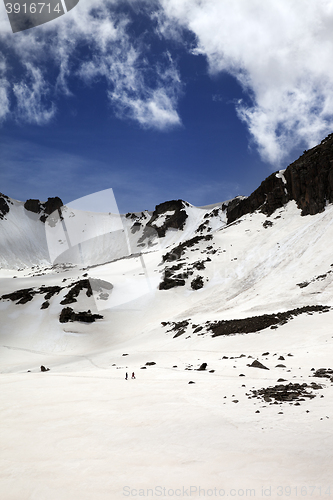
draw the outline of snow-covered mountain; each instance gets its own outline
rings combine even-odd
[[[94,487],[101,484],[97,498],[121,498],[125,493],[159,485],[169,473],[171,489],[190,484],[215,485],[232,497],[231,488],[253,488],[263,497],[262,488],[276,488],[270,496],[278,498],[277,486],[314,486],[312,498],[319,498],[328,481],[325,466],[333,444],[328,418],[332,416],[332,379],[333,261],[331,249],[333,238],[333,134],[287,168],[269,176],[249,197],[241,197],[201,209],[179,199],[159,204],[154,211],[122,215],[84,212],[63,206],[58,197],[43,204],[33,199],[25,203],[0,195],[0,325],[1,377],[6,382],[5,399],[12,400],[17,382],[23,383],[15,394],[27,404],[23,387],[30,389],[34,403],[40,398],[64,419],[75,409],[76,396],[82,398],[81,411],[87,416],[78,422],[80,441],[71,420],[70,433],[62,427],[58,438],[50,437],[41,416],[31,408],[30,413],[45,429],[44,438],[55,451],[53,461],[46,465],[48,472],[60,461],[69,442],[68,468],[81,455],[85,445],[97,449],[86,462]],[[56,472],[58,498],[92,498],[81,483],[85,470],[77,465],[75,486],[71,480],[67,490],[64,470]],[[51,491],[41,488],[42,496],[30,485],[24,497],[24,481],[15,486],[16,468],[6,462],[2,471],[6,488],[12,487],[18,494],[4,498],[41,498]],[[112,386],[114,402],[113,418],[120,437],[109,430],[104,395]],[[29,421],[6,407],[5,421],[13,433],[16,425],[29,429]],[[94,459],[102,459],[117,471],[118,477],[111,485],[104,469],[97,471]],[[136,388],[124,386],[125,371],[137,373]],[[89,410],[103,432],[93,426],[91,442],[86,436],[90,423]],[[131,451],[146,469],[124,458],[130,440]],[[39,377],[41,364],[50,369],[47,387]],[[59,408],[59,390],[64,392],[68,409]],[[43,469],[27,447],[26,452],[41,475]],[[100,394],[90,411],[91,397],[96,392]],[[108,452],[111,446],[117,451],[114,457]],[[201,498],[197,490],[191,498]],[[134,432],[139,425],[141,437]],[[4,442],[11,448],[9,436]]]

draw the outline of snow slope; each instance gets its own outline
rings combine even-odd
[[[86,255],[83,266],[78,260],[74,265],[45,265],[42,256],[45,246],[38,246],[34,266],[18,271],[17,267],[22,258],[8,253],[0,277],[0,296],[28,288],[38,292],[25,305],[9,299],[0,300],[1,333],[0,342],[2,394],[1,403],[1,463],[0,490],[4,499],[96,499],[173,496],[199,498],[210,496],[249,497],[329,498],[333,436],[331,423],[333,389],[330,379],[313,377],[313,369],[332,367],[333,341],[332,327],[333,311],[303,313],[283,324],[250,333],[213,337],[208,325],[215,321],[239,319],[287,311],[306,306],[333,306],[333,261],[331,255],[331,242],[333,238],[333,206],[314,216],[301,217],[294,201],[267,217],[256,211],[227,226],[222,209],[186,207],[187,217],[183,230],[169,228],[164,238],[151,237],[154,244],[137,247],[151,215],[145,214],[121,218],[131,240],[130,252],[124,243],[114,260],[105,232],[80,244]],[[85,277],[103,279],[114,286],[106,301],[96,293],[89,298],[83,289],[75,302],[68,305],[76,312],[89,310],[104,316],[94,323],[59,322],[63,299],[72,285]],[[314,398],[301,400],[298,406],[287,401],[275,403],[250,397],[251,390],[275,385],[282,377],[286,383],[321,383],[322,389],[313,389]],[[30,267],[34,252],[25,233],[24,242],[17,241],[18,255],[31,254],[24,264]],[[48,308],[40,309],[46,298],[40,290],[43,286],[58,286],[62,289],[50,298]],[[184,285],[162,290],[158,286],[169,272],[171,282],[183,279]],[[184,322],[183,332],[176,338],[172,324]],[[256,358],[270,370],[249,366]],[[192,283],[200,275],[203,288],[193,289]],[[170,214],[162,214],[156,225],[163,225]],[[136,380],[125,380],[125,371],[136,374]],[[204,372],[196,369],[204,362],[209,364]],[[41,364],[51,369],[46,373],[39,372]],[[132,232],[134,222],[142,224]]]

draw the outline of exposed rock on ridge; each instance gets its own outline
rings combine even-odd
[[[31,199],[27,200],[24,204],[24,208],[27,210],[37,214],[42,213],[40,220],[45,223],[47,216],[51,214],[55,211],[60,209],[63,205],[62,200],[58,197],[51,197],[45,202],[40,202],[39,200]]]
[[[185,223],[188,216],[185,210],[185,207],[190,205],[182,200],[172,200],[160,204],[156,206],[151,218],[147,225],[155,229],[159,237],[164,237],[167,229],[171,228],[183,230]],[[167,212],[175,212],[172,214],[168,214],[162,224],[158,224],[158,218],[163,215]]]
[[[301,215],[314,215],[323,211],[327,203],[333,203],[333,134],[331,134],[318,145],[307,151],[297,160],[288,166],[284,172],[276,172],[267,177],[255,191],[248,197],[235,204],[229,204],[227,208],[227,217],[228,223],[232,223],[240,217],[248,213],[251,213],[259,209],[265,214],[270,215],[276,210],[292,200],[296,201],[298,208],[302,210]]]
[[[9,207],[8,203],[10,203],[9,198],[9,197],[1,193],[0,194],[0,219],[3,219],[5,216],[9,211]]]

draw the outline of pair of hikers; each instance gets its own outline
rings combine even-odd
[[[135,375],[133,371],[132,374],[131,378],[134,379],[135,379]],[[128,374],[126,371],[125,379],[128,380]]]

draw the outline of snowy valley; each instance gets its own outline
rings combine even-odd
[[[179,199],[159,204],[154,211],[123,215],[83,212],[63,205],[56,197],[43,204],[34,200],[24,203],[0,195],[0,251],[1,453],[0,493],[5,500],[74,500],[171,496],[201,498],[205,496],[327,498],[333,494],[331,475],[333,399],[333,186],[333,139],[332,134],[286,169],[270,175],[252,195],[199,208]],[[125,373],[135,373],[136,379],[125,380]]]

